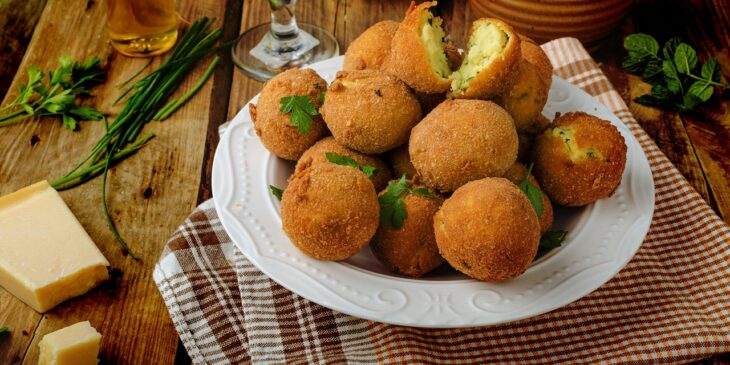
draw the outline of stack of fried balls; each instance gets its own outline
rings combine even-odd
[[[385,267],[400,275],[419,277],[447,262],[451,267],[475,279],[490,282],[507,280],[522,274],[535,259],[542,236],[551,229],[554,204],[575,208],[611,196],[620,184],[626,161],[626,146],[623,138],[611,123],[582,112],[570,112],[550,120],[541,114],[551,85],[552,65],[539,46],[498,19],[483,18],[474,22],[463,54],[453,45],[445,43],[441,19],[429,12],[435,1],[410,5],[402,22],[384,21],[371,26],[352,43],[345,56],[343,69],[329,85],[311,69],[289,69],[266,82],[256,105],[250,104],[250,114],[261,142],[272,154],[297,164],[281,197],[282,228],[299,250],[319,260],[345,260],[368,245]],[[524,187],[537,191],[539,199],[531,199]]]

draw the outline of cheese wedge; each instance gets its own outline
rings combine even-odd
[[[0,198],[0,285],[41,314],[68,299],[85,293],[109,277],[107,267],[109,263],[99,250],[57,192],[45,180]]]
[[[38,365],[97,365],[98,361],[98,355],[100,346],[101,334],[91,326],[89,321],[83,321],[75,324],[45,335],[39,343],[40,350],[39,361]]]

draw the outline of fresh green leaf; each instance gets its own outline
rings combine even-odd
[[[0,335],[3,334],[8,333],[10,332],[8,327],[0,327]]]
[[[685,43],[680,43],[677,47],[674,53],[673,60],[678,72],[686,75],[690,74],[697,64],[697,58],[695,50],[692,47]]]
[[[327,159],[334,164],[352,167],[361,171],[369,178],[373,177],[378,173],[378,169],[375,167],[367,164],[361,165],[351,158],[347,156],[342,155],[332,152],[326,152],[325,154]]]
[[[321,106],[323,104],[325,99],[326,93],[327,92],[323,91],[318,95],[318,101]]]
[[[688,95],[692,95],[698,98],[702,102],[709,100],[712,95],[714,90],[712,85],[705,81],[695,81],[690,87],[687,91]]]
[[[702,66],[701,71],[701,75],[704,79],[716,82],[719,82],[721,74],[720,66],[715,58],[709,58]]]
[[[681,42],[681,39],[677,37],[668,40],[664,45],[662,51],[663,58],[669,60],[673,60],[673,56],[677,48]]]
[[[641,73],[642,78],[648,80],[657,78],[663,71],[662,62],[657,59],[651,59],[644,65],[644,69]]]
[[[377,175],[379,171],[380,170],[375,167],[370,165],[365,164],[360,166],[360,167],[364,174],[370,178],[371,178]]]
[[[678,94],[682,93],[682,85],[677,73],[677,71],[673,62],[668,60],[664,60],[662,64],[662,69],[664,77],[664,80],[668,90],[674,94]]]
[[[555,248],[560,247],[565,238],[568,231],[560,230],[558,231],[549,231],[544,234],[541,238],[539,248],[547,250]]]
[[[70,131],[76,130],[77,126],[77,122],[74,118],[69,115],[65,114],[62,114],[63,126],[65,129],[72,130]]]
[[[396,229],[400,229],[408,216],[404,201],[405,197],[410,194],[415,194],[430,198],[434,197],[433,193],[424,188],[420,188],[412,189],[407,183],[405,174],[396,182],[390,181],[385,192],[380,195],[378,199],[381,207],[380,212],[380,218],[381,224],[389,224]]]
[[[280,99],[280,111],[291,114],[290,124],[298,128],[299,133],[306,135],[309,133],[313,121],[310,117],[319,115],[316,107],[309,96],[285,96]]]
[[[543,192],[536,186],[530,182],[531,171],[533,167],[532,162],[529,167],[526,175],[524,179],[517,185],[526,195],[535,210],[537,214],[538,218],[542,218],[543,208],[542,200],[543,196]]]
[[[659,46],[656,40],[652,36],[641,33],[636,33],[625,37],[623,45],[624,47],[632,58],[639,58],[647,56],[656,56],[659,50]]]
[[[270,190],[272,194],[273,195],[280,201],[281,201],[283,193],[283,190],[275,186],[271,185],[269,185]]]
[[[69,113],[74,115],[78,117],[83,120],[100,120],[104,115],[93,108],[85,106],[78,106],[80,107],[75,107],[70,110]]]
[[[690,110],[694,109],[704,101],[700,99],[700,97],[696,95],[691,93],[686,93],[683,98],[682,111],[686,110]]]

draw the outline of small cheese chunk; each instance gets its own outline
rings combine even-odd
[[[107,269],[109,264],[57,192],[45,180],[0,198],[0,285],[41,314],[68,299],[85,293],[109,277]]]
[[[83,321],[75,324],[45,335],[39,343],[40,350],[39,365],[97,365],[98,361],[98,355],[100,346],[101,334],[91,326],[89,321]]]

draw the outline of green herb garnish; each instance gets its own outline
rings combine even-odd
[[[666,42],[660,53],[658,42],[652,36],[640,33],[628,35],[624,40],[624,48],[629,52],[622,64],[623,68],[630,72],[640,75],[644,80],[652,84],[651,94],[639,96],[634,101],[640,104],[662,108],[679,112],[684,112],[692,110],[702,103],[710,99],[713,94],[715,86],[725,89],[730,89],[730,84],[719,83],[721,74],[720,67],[715,58],[710,58],[701,66],[699,75],[692,72],[699,66],[696,51],[688,44],[681,42],[679,38],[673,38]]]
[[[166,102],[182,83],[193,68],[205,57],[220,47],[212,47],[222,34],[220,28],[210,29],[215,20],[204,17],[192,23],[168,58],[163,62],[161,66],[138,81],[121,94],[115,103],[130,95],[125,101],[126,105],[111,124],[105,124],[106,132],[96,144],[88,155],[65,175],[50,184],[58,190],[69,189],[82,184],[102,174],[102,208],[111,232],[122,247],[124,253],[138,259],[118,232],[109,213],[106,197],[106,179],[110,168],[118,162],[132,155],[154,136],[151,132],[140,136],[143,127],[162,109]],[[182,102],[173,101],[176,106],[170,110],[170,114],[190,96],[186,94],[181,98]]]
[[[47,81],[44,81],[44,73],[38,69],[37,65],[30,66],[27,70],[28,82],[19,84],[19,93],[16,99],[0,109],[0,126],[8,125],[35,116],[51,116],[62,117],[63,128],[74,131],[78,128],[77,120],[100,120],[103,114],[90,107],[78,105],[76,101],[77,97],[89,95],[89,89],[104,80],[104,73],[101,69],[99,57],[91,58],[82,63],[72,61],[68,56],[64,56],[59,59],[59,68],[48,73]]]
[[[3,333],[8,333],[10,332],[8,327],[0,327],[0,335],[5,334]]]
[[[541,238],[539,245],[539,249],[548,250],[555,248],[560,247],[565,238],[568,231],[560,230],[558,231],[549,231],[544,234]]]
[[[398,182],[389,181],[386,192],[378,198],[380,205],[380,220],[382,224],[390,224],[397,229],[401,228],[407,216],[407,212],[404,205],[404,198],[410,194],[415,194],[430,198],[434,197],[432,193],[425,188],[421,188],[413,189],[409,187],[404,174]]]
[[[290,124],[297,127],[300,134],[307,135],[313,122],[312,118],[310,117],[319,115],[316,107],[309,96],[285,96],[280,99],[280,111],[291,114]]]
[[[281,201],[283,193],[283,190],[275,186],[271,185],[269,185],[270,190],[272,194],[273,195],[280,201]]]
[[[542,200],[543,196],[543,192],[536,186],[531,183],[529,179],[531,175],[533,164],[531,163],[528,168],[527,174],[523,180],[517,185],[525,194],[535,210],[537,214],[538,218],[542,218],[543,209]]]
[[[336,153],[332,152],[326,152],[325,154],[328,160],[334,164],[352,167],[361,171],[370,179],[378,173],[378,169],[373,166],[365,164],[361,165],[351,158],[347,156],[340,155]]]

